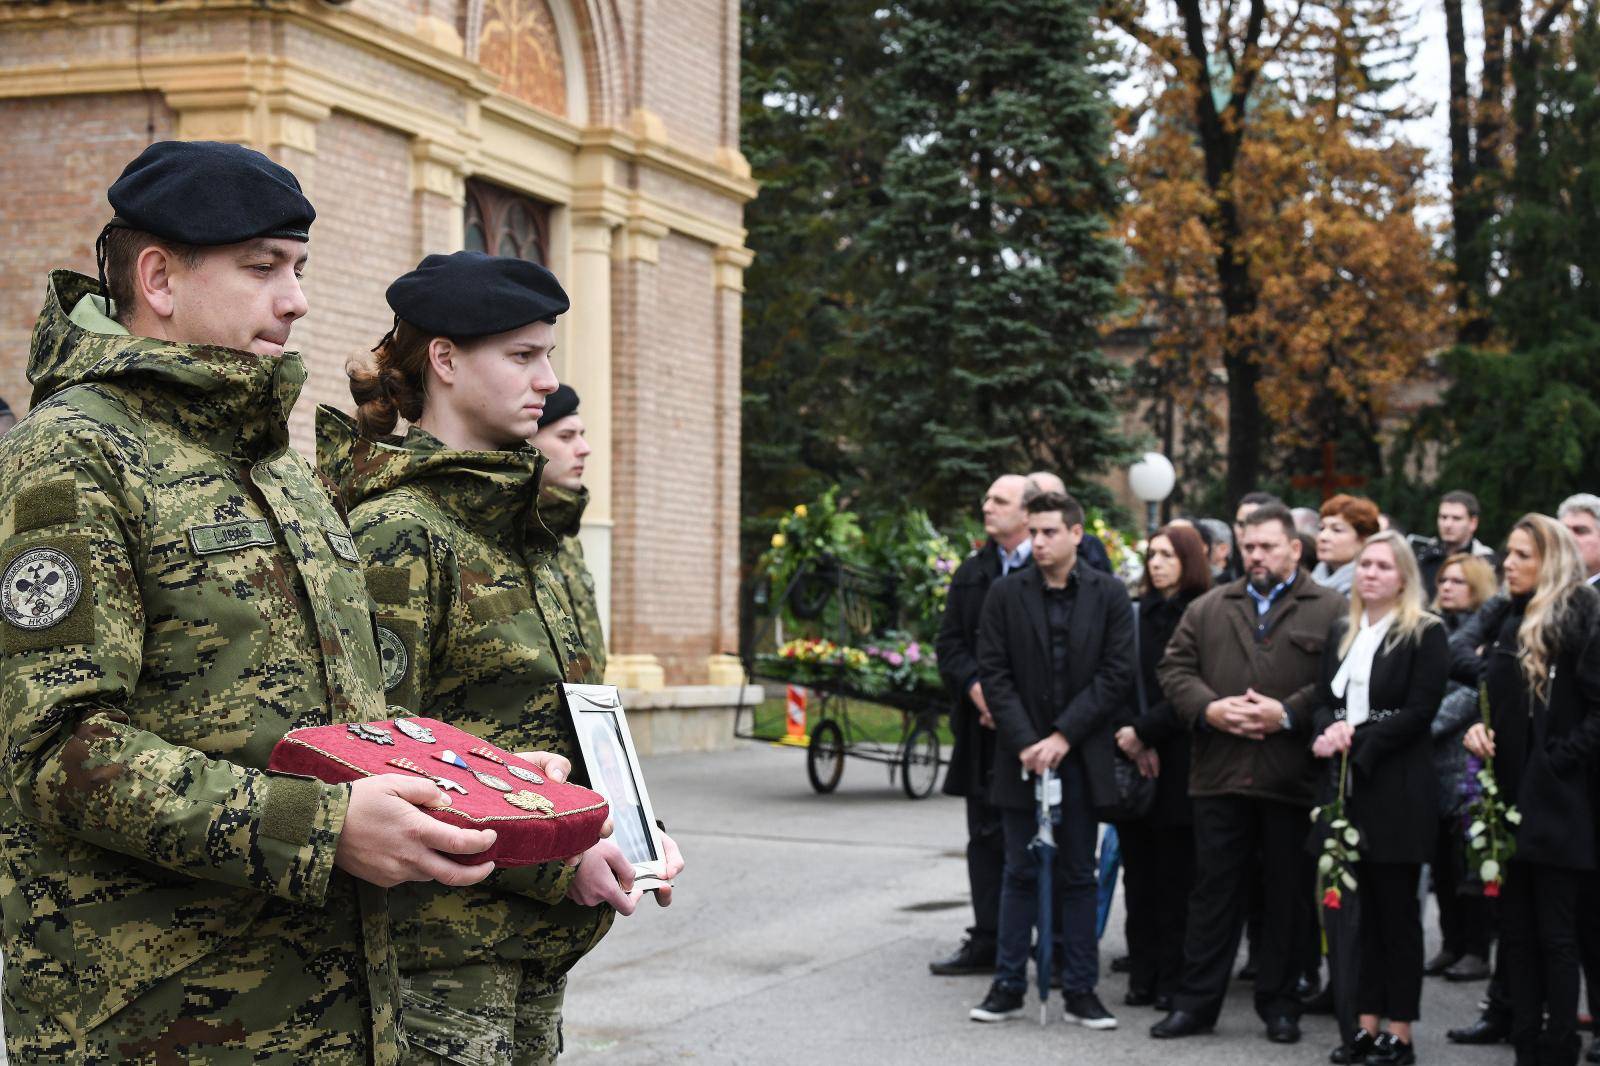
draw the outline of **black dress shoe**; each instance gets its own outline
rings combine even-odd
[[[1374,1048],[1377,1038],[1362,1027],[1350,1042],[1341,1044],[1330,1053],[1329,1061],[1337,1066],[1350,1066],[1350,1064],[1363,1064],[1368,1062],[1368,1056]]]
[[[1266,1029],[1267,1037],[1271,1042],[1279,1044],[1291,1044],[1298,1043],[1301,1038],[1301,1031],[1296,1019],[1288,1016],[1281,1016],[1267,1021]]]
[[[1491,1045],[1503,1042],[1510,1037],[1510,1019],[1499,1012],[1490,1011],[1484,1013],[1477,1021],[1465,1027],[1454,1028],[1447,1031],[1447,1039],[1453,1043],[1467,1045]]]
[[[1155,993],[1151,990],[1130,988],[1124,997],[1124,1004],[1131,1007],[1141,1007],[1153,1005],[1156,999]]]
[[[931,974],[943,976],[959,976],[994,973],[996,958],[994,943],[981,944],[968,937],[951,956],[929,963]]]
[[[1485,958],[1473,955],[1464,955],[1443,971],[1442,976],[1449,982],[1468,982],[1488,979],[1492,972]]]
[[[1441,951],[1425,963],[1424,972],[1425,976],[1437,976],[1441,975],[1462,957],[1458,954],[1444,950]]]
[[[1316,995],[1322,990],[1322,985],[1320,973],[1313,973],[1300,976],[1295,987],[1295,997],[1303,1001]]]
[[[1174,1003],[1173,997],[1169,994],[1159,993],[1155,996],[1151,1006],[1159,1011],[1168,1012],[1173,1011]]]
[[[1417,1062],[1413,1044],[1401,1041],[1391,1033],[1383,1033],[1377,1040],[1372,1051],[1366,1059],[1367,1066],[1413,1066]]]
[[[1301,1000],[1303,1013],[1321,1015],[1332,1014],[1334,1010],[1334,997],[1331,987],[1324,987],[1312,995]]]
[[[1157,1039],[1169,1039],[1182,1038],[1212,1032],[1215,1023],[1187,1011],[1174,1009],[1164,1018],[1150,1028],[1150,1037]]]

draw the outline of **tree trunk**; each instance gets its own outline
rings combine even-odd
[[[1447,44],[1450,65],[1448,130],[1451,149],[1450,190],[1458,320],[1458,340],[1465,344],[1480,341],[1486,324],[1482,309],[1487,293],[1488,264],[1479,240],[1484,219],[1481,190],[1476,189],[1477,163],[1473,140],[1473,103],[1467,75],[1467,49],[1462,0],[1444,0]]]

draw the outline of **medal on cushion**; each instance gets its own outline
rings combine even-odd
[[[471,771],[476,779],[482,784],[503,793],[510,793],[514,787],[502,779],[493,775],[476,771]]]
[[[352,723],[347,726],[347,732],[353,737],[381,745],[392,746],[395,742],[392,736],[385,730],[378,726],[364,723]]]
[[[468,754],[472,755],[498,765],[502,766],[506,765],[504,760],[495,753],[494,750],[486,746],[480,746],[468,750]]]
[[[500,778],[475,770],[460,756],[450,749],[446,749],[440,752],[433,754],[433,758],[471,773],[481,784],[501,792],[507,792],[511,791],[512,786]]]
[[[393,721],[396,729],[409,738],[424,744],[436,744],[436,738],[430,729],[406,718],[398,718]]]
[[[523,790],[509,793],[504,796],[507,802],[525,811],[549,814],[554,812],[554,802],[545,797],[531,791]]]
[[[388,765],[426,777],[440,788],[446,791],[454,791],[464,795],[468,793],[466,788],[453,780],[433,775],[423,768],[408,758],[400,757],[388,761]]]
[[[507,772],[521,780],[536,785],[545,783],[544,778],[532,770],[508,762],[505,766]]]

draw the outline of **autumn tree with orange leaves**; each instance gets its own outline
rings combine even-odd
[[[1397,74],[1406,62],[1396,5],[1386,0],[1330,4],[1177,0],[1169,23],[1145,6],[1113,1],[1102,8],[1103,19],[1127,38],[1149,95],[1125,116],[1120,151],[1127,193],[1119,228],[1131,255],[1124,288],[1153,339],[1145,381],[1176,392],[1170,415],[1205,437],[1218,394],[1226,394],[1226,495],[1232,501],[1276,472],[1273,456],[1303,457],[1327,441],[1360,443],[1341,459],[1379,470],[1378,428],[1394,386],[1413,376],[1443,338],[1448,306],[1445,278],[1421,222],[1423,152],[1394,135],[1394,123],[1406,114]]]

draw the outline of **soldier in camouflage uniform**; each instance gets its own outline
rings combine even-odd
[[[555,560],[573,608],[575,624],[598,674],[605,675],[606,652],[595,587],[578,534],[590,497],[583,483],[584,461],[593,451],[586,438],[586,427],[578,411],[579,397],[570,385],[562,384],[547,400],[538,431],[529,442],[547,459],[542,473],[538,511],[544,525],[559,539]]]
[[[388,698],[516,751],[536,746],[578,760],[578,744],[559,697],[562,682],[598,682],[601,676],[576,629],[565,585],[553,564],[556,540],[536,512],[542,456],[522,444],[534,429],[544,395],[556,387],[548,358],[554,317],[567,309],[566,297],[548,271],[528,262],[464,253],[430,257],[388,290],[397,325],[378,347],[376,371],[351,370],[352,392],[359,406],[359,425],[331,407],[318,411],[318,463],[340,486],[376,603]],[[411,1062],[495,1066],[552,1063],[561,1049],[561,1009],[568,969],[606,933],[615,912],[632,913],[631,868],[615,844],[604,839],[577,861],[496,872],[481,889],[447,893],[424,887],[390,893]],[[400,415],[412,424],[404,437],[390,436]]]
[[[441,825],[415,809],[438,794],[399,775],[339,786],[264,771],[273,745],[290,728],[383,717],[385,707],[364,577],[342,517],[306,462],[288,448],[287,416],[306,375],[298,357],[281,349],[306,306],[297,281],[312,213],[288,171],[236,145],[164,145],[148,148],[111,189],[115,229],[103,235],[114,301],[91,279],[63,270],[50,275],[28,365],[33,410],[0,443],[0,786],[0,897],[4,942],[4,1027],[10,1063],[385,1063],[398,1061],[397,990],[382,889],[351,876],[387,883],[421,875],[413,854],[382,871],[366,858],[373,847],[408,849],[400,824],[436,826],[435,846],[475,853],[491,838]],[[455,876],[486,877],[488,863]],[[384,792],[395,781],[414,798]]]

